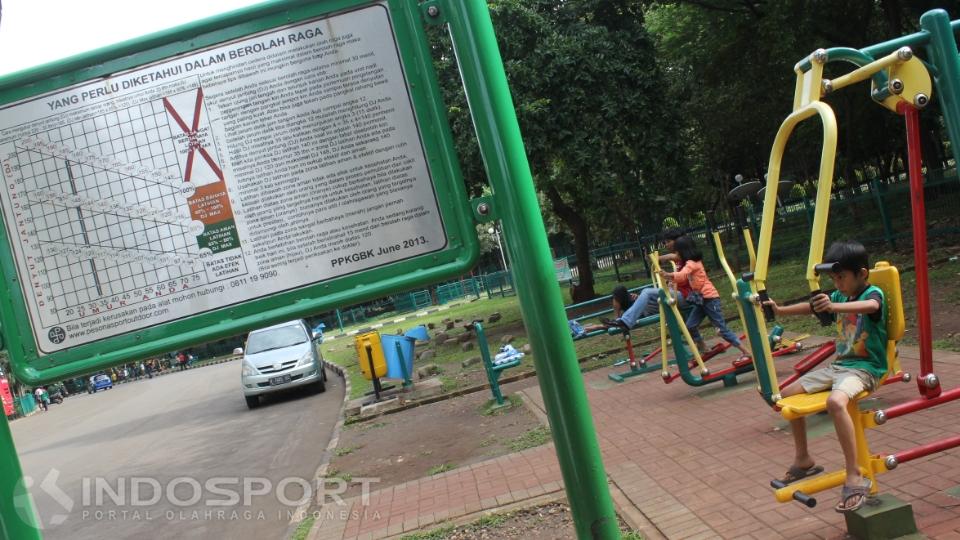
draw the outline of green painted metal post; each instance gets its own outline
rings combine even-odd
[[[521,310],[535,356],[536,369],[578,538],[617,539],[620,535],[582,378],[567,325],[561,291],[556,280],[544,225],[487,4],[481,0],[443,1],[441,13],[448,22],[483,160],[495,194],[494,210],[501,219]]]
[[[10,429],[8,420],[4,417],[0,431],[0,480],[0,537],[6,540],[38,540],[42,538],[32,500],[22,479],[22,471]]]
[[[927,46],[930,61],[936,68],[934,79],[936,89],[934,93],[939,101],[950,139],[953,145],[960,144],[960,59],[950,20],[946,10],[936,9],[925,13],[920,19],[921,28],[930,33],[930,40]],[[954,157],[957,158],[957,152],[953,149]]]
[[[340,333],[343,334],[344,332],[344,326],[340,309],[338,307],[336,310],[336,316],[339,329]]]
[[[879,211],[884,232],[885,239],[892,249],[896,249],[896,244],[891,221],[884,202],[884,198],[885,184],[882,184],[875,179],[870,181],[870,190],[873,195]]]
[[[504,405],[504,400],[498,382],[498,376],[494,373],[492,359],[490,355],[489,348],[481,323],[474,323],[474,327],[477,335],[479,349],[493,397],[498,405]]]

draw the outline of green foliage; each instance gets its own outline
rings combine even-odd
[[[443,540],[449,537],[455,528],[453,525],[448,525],[440,528],[425,532],[416,532],[400,537],[400,540]]]
[[[456,467],[454,464],[444,463],[430,468],[427,472],[428,475],[435,475],[455,469]]]
[[[660,99],[665,83],[657,63],[651,61],[655,49],[645,29],[639,2],[606,0],[580,2],[512,0],[500,0],[489,4],[534,179],[556,216],[573,237],[579,256],[581,285],[592,287],[586,252],[594,238],[602,242],[632,234],[641,226],[654,223],[663,203],[654,194],[665,191],[667,184],[684,180],[675,109],[663,106]],[[483,189],[484,172],[453,56],[443,32],[435,32],[436,61],[453,131],[471,192],[478,195]]]
[[[305,540],[309,534],[316,519],[315,515],[309,515],[300,523],[295,531],[289,540]]]
[[[515,452],[539,446],[550,442],[551,438],[551,430],[547,427],[539,426],[523,434],[510,440],[506,444],[511,451]]]
[[[361,446],[350,446],[352,447],[337,448],[333,453],[338,457],[340,457],[348,455],[363,447]]]
[[[480,414],[486,416],[496,416],[501,415],[513,410],[518,407],[522,406],[522,399],[518,396],[510,394],[512,395],[505,396],[505,401],[504,406],[498,406],[496,400],[492,399],[487,401],[480,409]]]

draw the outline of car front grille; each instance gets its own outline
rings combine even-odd
[[[262,374],[268,374],[279,373],[287,370],[293,368],[297,364],[297,360],[291,360],[282,363],[281,367],[279,369],[275,369],[273,365],[261,367],[257,370]]]

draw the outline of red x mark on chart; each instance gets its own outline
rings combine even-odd
[[[220,180],[224,179],[222,172],[220,168],[200,142],[198,136],[201,108],[203,100],[203,93],[202,88],[197,88],[197,92],[192,123],[192,127],[189,128],[167,98],[163,98],[164,106],[188,138],[189,149],[184,179],[186,182],[191,180],[193,164],[195,152],[199,152]]]

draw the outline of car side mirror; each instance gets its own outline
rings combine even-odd
[[[233,350],[233,354],[236,355],[243,355],[244,351],[243,348],[239,347]]]

